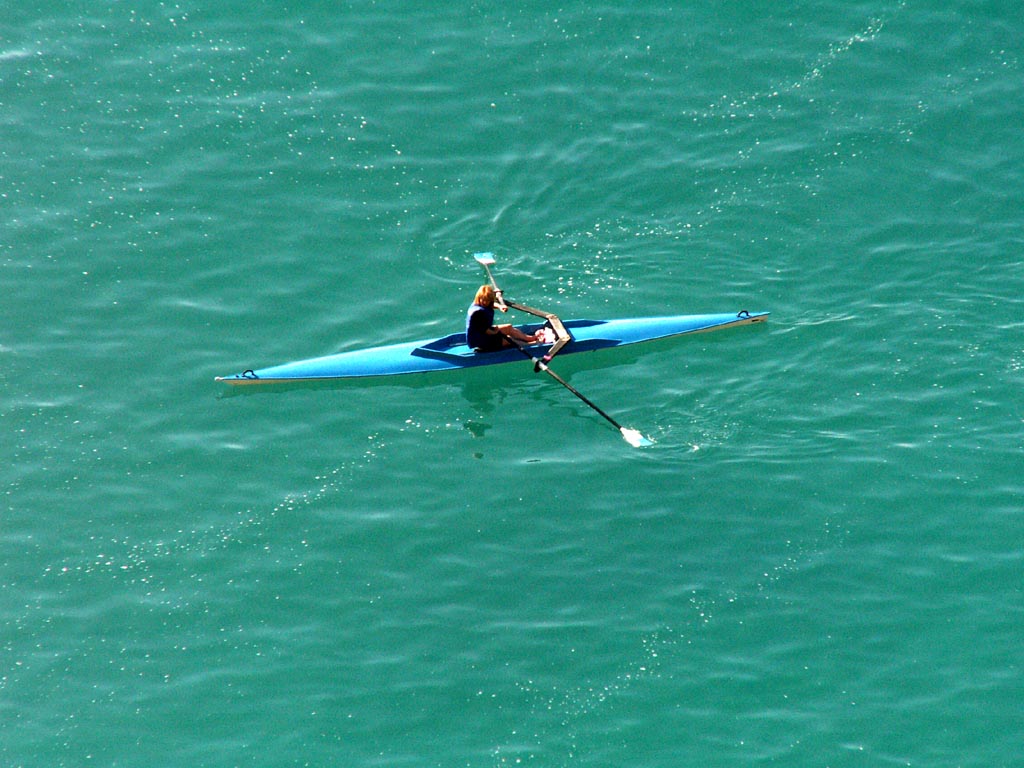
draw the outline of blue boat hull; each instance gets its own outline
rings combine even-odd
[[[515,348],[479,354],[466,345],[464,333],[456,333],[439,339],[409,342],[363,350],[351,351],[219,377],[215,380],[231,385],[249,385],[300,382],[396,375],[466,369],[472,367],[524,361],[522,353]],[[596,321],[576,320],[563,322],[573,339],[558,352],[558,356],[618,347],[677,336],[763,322],[767,320],[768,313],[744,313],[708,314]],[[550,345],[534,345],[526,348],[538,358],[545,354]],[[523,325],[528,332],[540,326]]]

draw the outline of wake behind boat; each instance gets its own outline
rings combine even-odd
[[[493,352],[478,352],[467,346],[465,334],[461,332],[438,338],[351,351],[259,369],[251,369],[215,380],[231,385],[251,385],[310,382],[340,379],[436,372],[523,361],[522,350],[513,347]],[[556,353],[562,355],[613,348],[689,334],[718,330],[767,321],[768,313],[743,311],[736,313],[708,314],[607,320],[577,320],[561,321],[569,338]],[[525,350],[533,357],[543,360],[559,341],[548,344],[525,345]],[[547,323],[518,326],[530,334]]]

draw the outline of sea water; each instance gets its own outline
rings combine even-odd
[[[755,3],[285,3],[29,3],[8,8],[0,22],[0,431],[0,763],[9,766],[738,766],[1013,766],[1021,761],[1022,469],[1024,105],[1020,51],[1024,20],[1016,4],[874,0],[786,5]],[[770,323],[558,363],[575,388],[655,444],[633,449],[598,414],[529,366],[227,397],[213,376],[337,351],[436,336],[457,330],[482,275],[475,252],[493,250],[506,294],[569,319],[770,310]]]

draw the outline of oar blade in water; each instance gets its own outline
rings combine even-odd
[[[644,447],[653,445],[653,442],[637,430],[625,427],[620,427],[620,431],[626,441],[634,447]]]

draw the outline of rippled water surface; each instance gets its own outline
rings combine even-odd
[[[1022,370],[1022,16],[1010,3],[822,2],[800,5],[508,4],[33,3],[0,20],[0,267],[5,297],[0,306],[0,491],[0,763],[13,766],[108,765],[664,766],[809,765],[1012,766],[1019,760]],[[553,363],[584,394],[655,445],[634,449],[582,402],[525,363],[497,369],[228,397],[212,378],[243,369],[456,331],[482,275],[471,254],[494,250],[507,295],[576,319],[768,309],[770,323]]]

